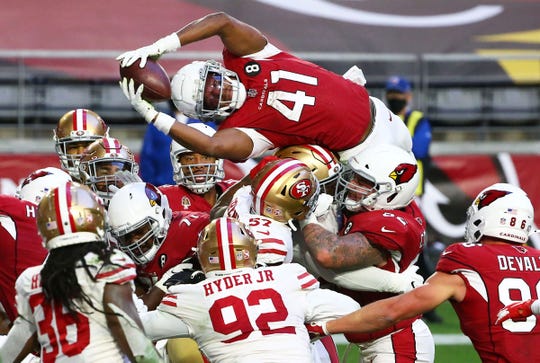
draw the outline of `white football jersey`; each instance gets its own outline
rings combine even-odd
[[[238,219],[240,215],[250,214],[252,209],[253,197],[251,193],[251,187],[249,184],[238,189],[233,196],[230,203],[225,212],[224,215],[229,217]]]
[[[204,354],[210,361],[223,363],[280,362],[311,362],[310,340],[304,322],[321,321],[337,318],[358,309],[360,305],[348,297],[330,290],[319,288],[319,282],[300,265],[292,263],[278,266],[253,269],[237,269],[231,275],[215,278],[209,278],[194,285],[179,285],[169,288],[172,293],[165,297],[158,309],[159,314],[169,316],[161,321],[177,324],[171,316],[175,316],[186,324],[190,335],[196,340]]]
[[[133,281],[136,276],[135,265],[129,257],[117,249],[111,257],[111,264],[104,264],[95,253],[88,253],[85,257],[88,269],[96,281],[93,281],[82,266],[76,270],[77,279],[84,293],[90,298],[95,309],[90,306],[85,302],[80,302],[81,310],[78,314],[78,322],[60,306],[48,303],[42,291],[40,273],[43,267],[42,265],[26,269],[17,280],[16,285],[18,314],[36,327],[41,350],[41,357],[44,362],[124,362],[123,356],[111,334],[106,322],[106,316],[101,312],[96,310],[104,311],[103,302],[104,287],[106,283],[118,284],[129,283],[133,285]]]

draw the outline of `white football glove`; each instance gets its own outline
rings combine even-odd
[[[156,282],[154,286],[166,293],[168,293],[168,288],[165,284],[173,275],[180,272],[184,270],[193,269],[193,265],[194,264],[190,263],[183,262],[171,268],[163,274],[163,276]]]
[[[329,210],[331,207],[334,200],[333,196],[330,195],[325,193],[321,193],[318,198],[316,208],[314,212],[315,216],[318,217],[324,216]]]
[[[344,75],[343,73],[343,78],[347,79],[353,82],[362,86],[364,86],[367,82],[362,70],[355,65],[354,64]]]
[[[419,268],[418,265],[411,265],[401,273],[398,275],[402,275],[403,279],[403,283],[401,284],[402,288],[402,292],[405,293],[410,291],[417,287],[422,286],[424,282],[424,278],[417,272]]]
[[[308,224],[312,223],[317,224],[321,226],[327,230],[333,233],[337,233],[339,229],[337,219],[337,209],[333,202],[333,197],[328,194],[323,193],[318,196],[317,206],[314,212],[307,215],[305,219],[299,222],[301,229],[302,229]]]
[[[176,33],[173,33],[160,39],[150,45],[139,48],[135,50],[125,52],[115,59],[121,61],[121,67],[127,67],[134,63],[137,59],[141,58],[140,64],[140,68],[144,68],[146,64],[148,57],[159,56],[165,53],[177,50],[181,46],[180,41]]]
[[[125,96],[130,102],[134,109],[145,119],[147,123],[153,123],[156,128],[166,134],[168,134],[171,128],[176,121],[174,118],[164,113],[158,112],[151,103],[142,98],[142,93],[145,86],[141,84],[135,91],[135,84],[133,79],[123,78],[119,83]]]
[[[135,91],[135,84],[133,79],[123,78],[120,82],[120,86],[123,92],[126,97],[130,102],[133,107],[148,123],[152,122],[158,113],[152,104],[142,98],[142,93],[144,89],[144,85],[141,84]]]

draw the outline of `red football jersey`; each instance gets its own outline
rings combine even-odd
[[[399,210],[381,210],[358,213],[347,218],[339,234],[344,235],[356,232],[361,233],[374,245],[389,252],[390,256],[385,265],[380,268],[394,272],[402,272],[416,260],[424,245],[426,224],[424,217],[416,203],[412,202],[409,206]],[[355,291],[339,287],[337,291],[346,294],[362,305],[396,295],[395,293],[379,292]],[[347,340],[355,342],[363,342],[381,337],[392,331],[393,328],[369,334],[346,334]],[[400,323],[395,327],[400,328],[411,324],[417,318],[411,318]]]
[[[319,66],[303,60],[285,52],[281,52],[268,58],[237,57],[224,49],[223,58],[225,67],[237,73],[247,92],[247,98],[242,107],[231,114],[220,124],[219,129],[242,127],[255,129],[270,140],[277,147],[301,144],[318,144],[335,152],[351,148],[359,144],[370,126],[370,114],[369,95],[365,88]]]
[[[175,212],[173,216],[167,235],[164,241],[153,260],[148,264],[141,266],[137,266],[137,271],[138,279],[147,289],[160,279],[164,273],[171,268],[180,263],[186,258],[193,255],[193,248],[196,247],[199,233],[210,221],[208,212]]]
[[[182,212],[189,211],[200,211],[209,213],[213,206],[208,203],[201,194],[197,194],[182,185],[164,185],[157,187],[161,192],[167,196],[170,208],[174,211]],[[216,187],[219,196],[238,181],[229,179],[216,183]]]
[[[32,203],[6,195],[0,195],[0,254],[2,257],[2,263],[0,263],[0,302],[5,309],[7,314],[12,322],[17,316],[15,305],[15,283],[17,278],[26,268],[42,264],[47,254],[47,250],[42,245],[42,240],[37,231],[36,216],[37,207]]]
[[[494,325],[499,310],[510,303],[540,297],[540,251],[533,248],[510,244],[459,243],[451,245],[442,253],[436,269],[441,272],[458,275],[464,280],[467,290],[464,300],[459,303],[451,301],[460,321],[462,332],[469,337],[483,362],[540,362],[540,329],[539,317],[533,315],[522,321],[508,320],[497,326]]]

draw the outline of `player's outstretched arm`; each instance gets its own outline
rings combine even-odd
[[[429,278],[425,285],[418,287],[407,293],[390,298],[377,301],[365,306],[351,314],[338,319],[327,322],[324,330],[330,334],[355,332],[362,333],[372,332],[389,327],[405,319],[411,318],[424,312],[431,310],[445,301],[451,298],[459,301],[463,299],[466,288],[462,278],[456,275],[437,272]]]
[[[257,29],[223,12],[217,12],[193,21],[176,32],[166,36],[149,45],[122,54],[115,59],[120,61],[122,67],[126,67],[134,63],[137,59],[141,59],[140,65],[141,69],[146,63],[147,57],[157,57],[168,52],[174,51],[181,47],[216,35],[220,37],[226,49],[238,56],[242,56],[254,53],[262,50],[267,43],[265,36]]]
[[[142,98],[142,92],[144,89],[144,85],[140,85],[136,90],[133,79],[123,78],[119,83],[125,96],[129,100],[133,107],[147,122],[152,124],[162,132],[169,135],[176,141],[188,149],[194,152],[213,157],[231,160],[235,162],[244,161],[248,159],[253,151],[254,145],[252,139],[245,133],[235,128],[231,128],[219,131],[210,137],[198,130],[176,121],[173,117],[162,112],[158,112],[153,105]]]
[[[267,43],[267,39],[258,29],[235,18],[223,12],[216,12],[194,21],[182,28],[177,33],[182,45],[186,45],[216,35],[220,37],[226,49],[230,52],[238,56],[242,56],[254,53],[263,49]]]

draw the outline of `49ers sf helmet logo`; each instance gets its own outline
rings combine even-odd
[[[305,197],[310,194],[313,188],[311,181],[308,179],[302,179],[294,184],[291,188],[289,192],[290,196],[296,199],[300,199]]]
[[[482,193],[475,202],[477,204],[478,210],[493,203],[494,201],[507,195],[511,193],[512,192],[507,191],[495,190],[487,190],[486,192]]]
[[[402,163],[397,166],[388,176],[394,180],[396,185],[409,182],[413,178],[417,171],[417,165],[410,164],[406,163]]]

